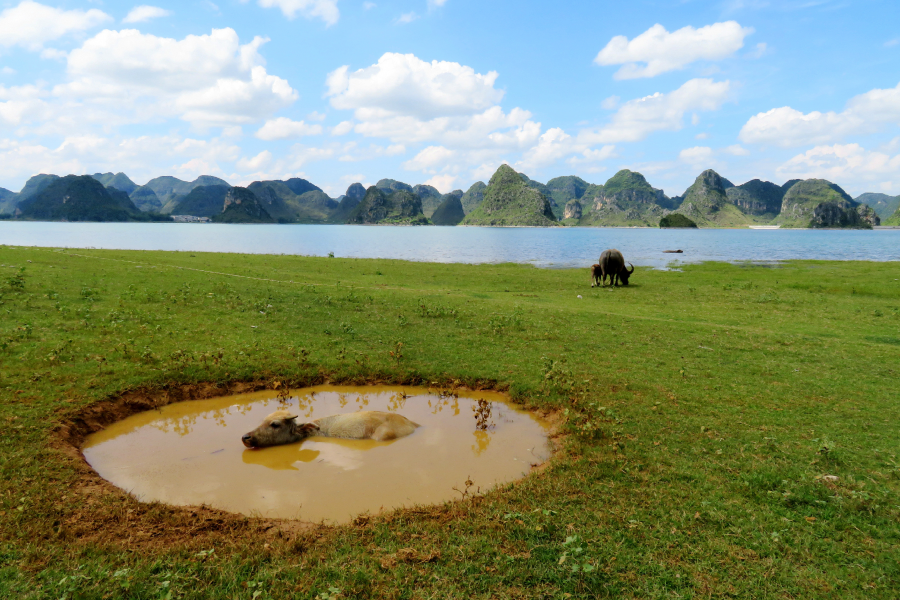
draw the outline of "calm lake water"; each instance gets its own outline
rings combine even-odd
[[[775,230],[719,229],[676,230],[613,228],[502,228],[459,227],[409,227],[329,225],[228,225],[224,224],[0,222],[0,244],[23,246],[152,250],[196,251],[325,256],[332,252],[339,257],[384,258],[431,262],[484,263],[517,262],[552,268],[584,267],[596,262],[602,249],[617,248],[635,265],[662,268],[675,264],[708,261],[771,261],[797,259],[900,261],[900,230]],[[663,250],[683,249],[683,254],[663,254]]]

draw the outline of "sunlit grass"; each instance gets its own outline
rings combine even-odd
[[[161,252],[67,251],[0,247],[0,422],[5,425],[0,467],[0,597],[270,598],[361,597],[438,598],[592,597],[895,598],[900,585],[900,437],[897,433],[900,352],[900,263],[789,262],[774,268],[707,263],[669,272],[638,269],[627,288],[591,289],[588,270],[543,270],[521,265],[443,265],[381,260]],[[113,495],[94,496],[80,488],[78,467],[53,445],[53,431],[84,407],[128,390],[189,383],[263,380],[313,383],[324,379],[506,388],[518,402],[535,409],[556,411],[562,434],[559,453],[547,468],[517,483],[449,506],[397,512],[338,528],[263,531],[250,521],[191,532],[192,517]],[[82,525],[99,513],[135,525],[134,538],[91,538]],[[186,532],[173,543],[156,544],[138,534],[151,526]]]

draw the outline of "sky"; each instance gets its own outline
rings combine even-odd
[[[151,0],[152,5],[115,0],[0,0],[0,186],[17,192],[35,173],[82,174],[123,171],[139,185],[164,174],[190,180],[207,173],[241,186],[256,180],[303,177],[336,198],[354,181],[370,185],[382,178],[432,185],[444,193],[486,181],[503,162],[539,181],[570,174],[600,185],[622,168],[640,171],[653,186],[679,196],[702,170],[712,168],[737,185],[754,178],[781,183],[793,178],[823,178],[840,185],[854,197],[866,191],[900,195],[900,2],[893,0],[666,0],[533,2],[499,0]]]

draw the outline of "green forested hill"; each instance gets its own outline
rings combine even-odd
[[[889,218],[900,208],[900,196],[891,196],[880,193],[865,193],[856,197],[855,201],[862,204],[866,204],[872,208],[883,221]]]
[[[18,201],[18,194],[9,190],[0,187],[0,215],[13,215],[15,211]]]
[[[460,223],[465,217],[461,201],[462,194],[461,190],[457,190],[458,194],[454,193],[447,194],[443,196],[444,199],[434,212],[431,217],[433,224],[443,226],[454,226]]]
[[[212,217],[222,212],[224,208],[224,203],[225,197],[230,187],[221,185],[207,185],[205,186],[199,186],[191,190],[172,210],[170,214],[175,215],[191,215],[199,217]]]
[[[676,212],[684,215],[702,227],[740,227],[756,222],[754,218],[746,214],[728,200],[726,185],[730,183],[713,170],[706,170],[698,176],[694,183],[685,193],[681,205]]]
[[[224,200],[224,210],[212,217],[213,221],[219,223],[271,223],[275,221],[261,204],[255,194],[247,188],[241,187],[233,187],[227,190]]]
[[[473,210],[480,205],[484,198],[484,191],[487,187],[485,183],[481,181],[478,181],[470,186],[468,190],[463,195],[461,199],[461,203],[466,214],[470,213]]]
[[[828,181],[820,179],[810,179],[794,183],[787,191],[783,198],[781,212],[774,222],[786,227],[848,227],[853,228],[870,226],[863,222],[857,209],[858,205],[842,188]]]
[[[128,221],[149,220],[148,216],[141,213],[124,192],[115,189],[109,190],[101,183],[89,175],[80,176],[69,175],[54,180],[40,191],[20,202],[21,218],[40,220],[97,221]]]
[[[351,224],[386,224],[426,225],[430,222],[424,215],[420,198],[410,190],[400,188],[392,193],[387,193],[376,186],[372,186],[366,191],[366,195],[352,211],[346,221]]]
[[[521,175],[507,165],[501,165],[492,177],[484,193],[484,198],[480,205],[468,214],[461,224],[466,225],[499,226],[554,226],[558,224],[549,201],[542,193],[528,185]]]
[[[138,187],[128,176],[121,172],[114,174],[110,172],[106,173],[96,173],[92,176],[99,181],[105,186],[114,188],[124,192],[129,195],[137,189]]]

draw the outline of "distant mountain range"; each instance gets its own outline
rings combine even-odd
[[[339,199],[330,198],[321,188],[304,179],[255,181],[245,188],[232,186],[221,178],[205,175],[189,182],[170,176],[157,177],[140,186],[123,173],[99,173],[84,176],[41,174],[30,178],[19,193],[0,188],[0,218],[82,221],[167,221],[173,216],[207,217],[216,222],[243,223],[286,223],[514,226],[658,226],[661,218],[676,214],[685,216],[701,227],[743,227],[756,224],[776,224],[784,227],[867,228],[881,223],[900,225],[900,197],[868,192],[854,199],[836,184],[818,179],[788,181],[782,185],[755,179],[737,186],[711,169],[703,172],[681,196],[669,197],[660,189],[655,188],[639,173],[622,169],[603,184],[592,184],[576,176],[562,176],[541,184],[503,164],[487,184],[478,181],[466,191],[456,190],[444,195],[428,184],[413,185],[385,178],[368,188],[354,182]]]

